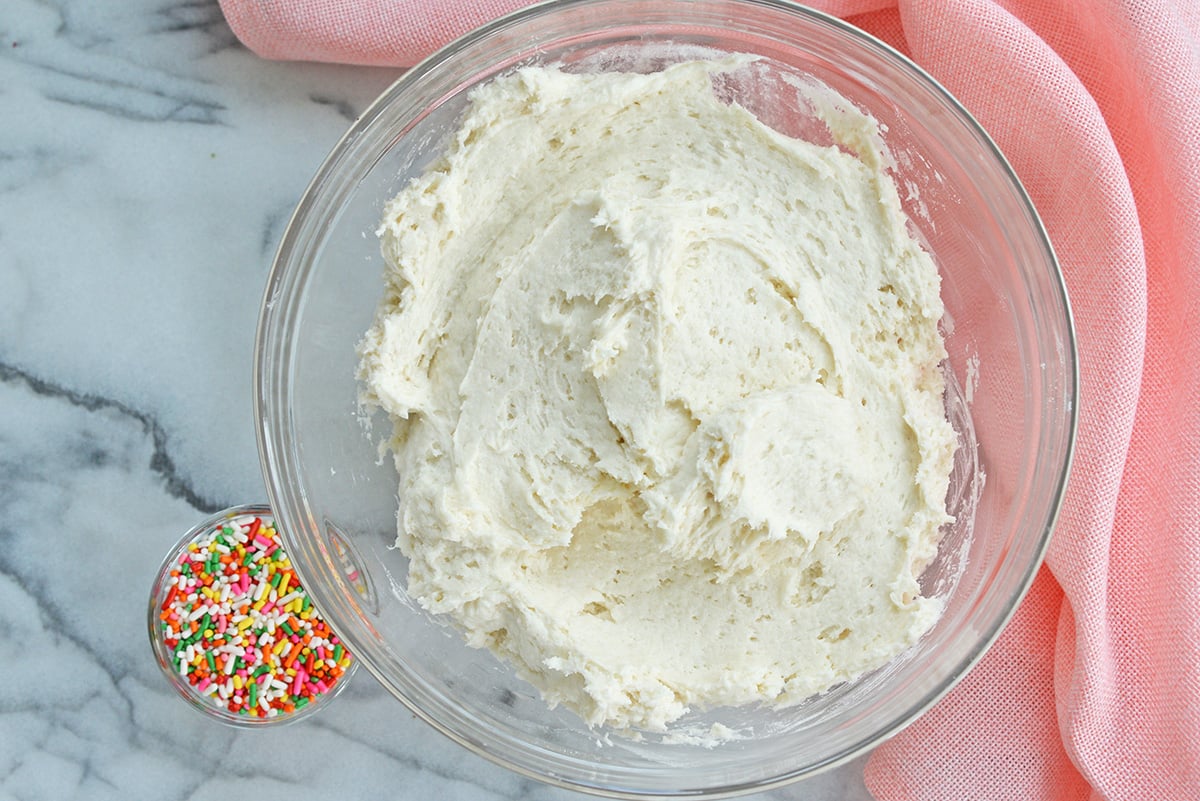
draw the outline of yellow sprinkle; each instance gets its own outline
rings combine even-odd
[[[233,678],[233,685],[235,689],[240,690],[243,688],[243,681],[240,675],[235,674],[232,678]]]
[[[284,649],[287,646],[288,642],[286,639],[280,639],[275,645],[272,650],[274,654],[279,655]]]
[[[205,639],[212,639],[215,633],[214,630],[210,629],[206,629],[203,635]]]

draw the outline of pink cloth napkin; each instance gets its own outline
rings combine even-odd
[[[1082,383],[1077,453],[1063,511],[1045,566],[1011,624],[975,670],[932,710],[873,754],[865,773],[870,791],[886,801],[1020,799],[1200,799],[1200,4],[1184,0],[823,0],[814,4],[875,34],[919,62],[962,101],[996,139],[1031,194],[1061,259],[1076,318]],[[220,0],[236,35],[263,57],[404,66],[486,20],[525,4],[516,0]]]

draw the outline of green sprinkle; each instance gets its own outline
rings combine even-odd
[[[205,655],[210,671],[215,672],[216,670],[216,666],[215,659],[211,651],[207,651]]]
[[[340,662],[342,658],[344,650],[342,644],[337,644],[334,649],[334,661]]]
[[[248,707],[255,707],[257,704],[257,696],[258,682],[249,682],[248,699]]]
[[[309,703],[309,698],[302,696],[295,701],[295,707],[297,710],[301,709]]]
[[[280,627],[289,637],[294,635],[295,633],[291,627],[285,622],[280,623]]]
[[[276,572],[272,577],[270,582],[272,587],[277,589],[279,585],[282,578],[282,573]]]

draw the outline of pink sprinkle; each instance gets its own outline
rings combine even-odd
[[[328,689],[324,682],[319,680],[316,684],[317,690],[321,693],[325,693]]]
[[[317,646],[317,655],[319,660],[323,661],[327,658],[326,653],[324,646]]]
[[[274,607],[274,602],[272,601],[267,602],[260,611],[263,614],[268,614]]]
[[[304,682],[305,673],[303,669],[296,672],[296,674],[293,680],[291,691],[293,695],[299,695],[299,694]]]
[[[266,550],[271,549],[273,542],[260,534],[255,536],[254,541],[261,549]]]
[[[227,621],[226,617],[222,615],[218,617],[217,628],[217,633],[222,634],[226,631],[227,625]]]
[[[211,683],[210,678],[206,676],[196,685],[196,691],[202,694]]]

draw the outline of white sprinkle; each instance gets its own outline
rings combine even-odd
[[[281,607],[285,607],[293,600],[301,596],[299,591],[293,591],[277,601],[277,606]]]

